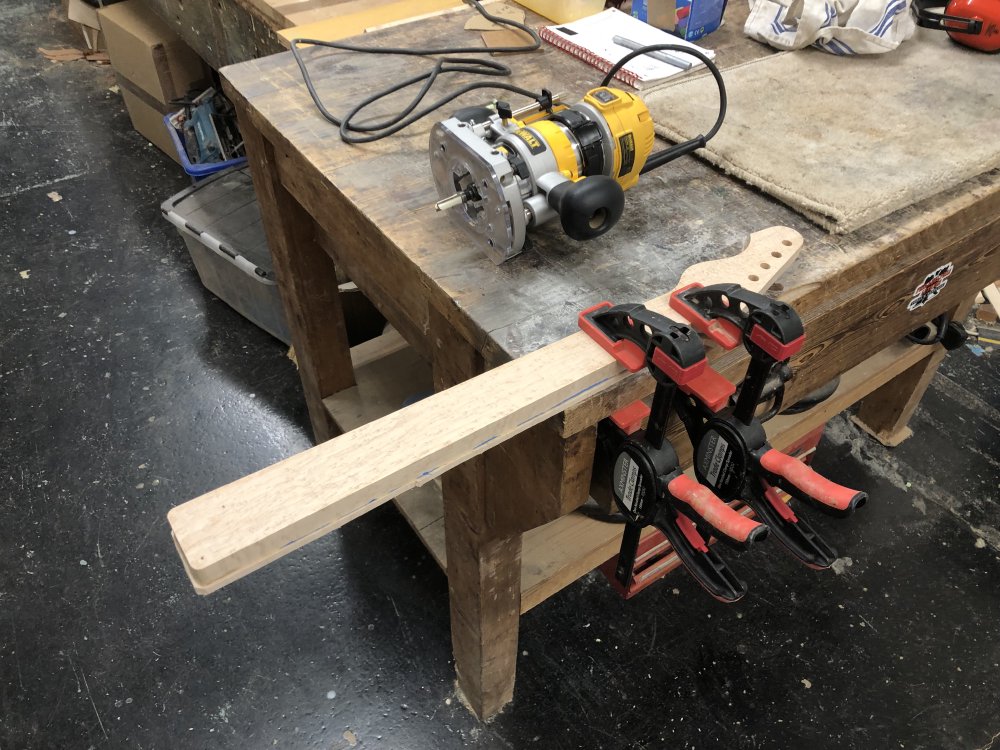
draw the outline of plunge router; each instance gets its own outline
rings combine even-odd
[[[498,265],[523,251],[529,229],[559,217],[565,233],[575,240],[593,239],[607,231],[619,220],[624,208],[624,191],[635,185],[650,155],[654,143],[653,121],[645,104],[636,94],[601,86],[588,92],[581,102],[568,106],[555,99],[547,107],[544,101],[514,112],[505,102],[498,102],[495,109],[472,106],[433,127],[430,138],[431,168],[441,200],[436,205],[439,210],[451,209],[481,243],[488,256]]]
[[[586,240],[602,235],[615,225],[624,211],[624,191],[636,185],[640,175],[705,145],[723,123],[726,106],[725,88],[717,68],[700,54],[720,88],[719,118],[709,132],[653,154],[654,125],[648,108],[638,95],[604,85],[590,90],[579,103],[567,105],[545,90],[536,103],[513,112],[507,102],[497,102],[494,108],[469,106],[431,128],[429,147],[431,168],[439,196],[437,211],[451,209],[497,265],[519,254],[526,246],[528,230],[559,217],[564,232],[574,240]],[[655,45],[642,50],[675,49],[674,45]]]

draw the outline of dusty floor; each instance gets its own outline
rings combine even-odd
[[[187,185],[181,170],[131,130],[108,68],[45,62],[34,48],[77,42],[49,0],[9,0],[0,7],[0,235],[3,239],[0,355],[0,748],[461,748],[987,748],[1000,743],[1000,410],[997,354],[953,353],[912,423],[917,436],[892,452],[871,443],[842,418],[832,422],[819,468],[871,493],[872,502],[848,522],[818,521],[844,556],[836,573],[807,572],[771,546],[733,562],[752,590],[743,604],[716,605],[680,572],[626,604],[596,575],[589,576],[523,617],[515,702],[492,723],[479,726],[455,699],[444,577],[401,518],[388,506],[208,598],[196,597],[181,570],[164,519],[170,506],[309,446],[304,410],[286,349],[202,290],[179,236],[159,215],[160,201]]]

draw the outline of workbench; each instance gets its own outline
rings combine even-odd
[[[913,346],[902,341],[906,333],[942,313],[962,314],[979,288],[1000,275],[1000,175],[991,173],[844,236],[831,236],[785,206],[690,157],[648,174],[627,196],[626,212],[615,230],[589,243],[568,242],[555,225],[534,233],[532,249],[499,267],[493,264],[446,215],[437,214],[426,149],[432,117],[389,139],[363,146],[347,146],[313,108],[290,53],[224,68],[225,89],[237,108],[292,336],[315,438],[320,442],[394,409],[427,387],[442,389],[574,332],[579,311],[599,301],[642,302],[672,288],[688,265],[737,252],[747,234],[776,224],[795,228],[806,238],[799,261],[770,292],[793,304],[805,321],[807,339],[784,400],[788,405],[840,374],[842,383],[832,398],[803,415],[768,421],[769,438],[780,450],[858,400],[857,420],[886,443],[897,442],[944,353],[940,346]],[[513,696],[519,615],[616,554],[622,529],[573,513],[590,493],[597,421],[653,389],[649,376],[639,374],[447,473],[441,481],[404,494],[396,502],[448,575],[453,645],[460,688],[475,713],[492,716]],[[319,93],[332,111],[342,113],[366,95],[413,73],[414,59],[388,56],[355,56],[326,50],[306,51]],[[499,58],[515,70],[514,81],[528,88],[565,92],[574,101],[601,78],[596,70],[545,44],[540,52]],[[392,325],[389,334],[350,350],[336,281],[338,269],[361,287]],[[365,36],[365,43],[392,46],[446,45],[479,37],[462,29],[470,10],[431,18]],[[723,67],[770,51],[741,37],[741,19],[729,18],[726,27],[711,38]],[[950,261],[955,267],[942,293],[911,313],[906,306],[925,276]],[[743,372],[745,354],[712,352],[714,366],[732,378]],[[482,102],[473,94],[454,106]]]
[[[215,70],[224,66],[276,53],[288,48],[288,35],[282,36],[280,32],[301,27],[305,33],[300,35],[326,39],[334,31],[337,38],[361,33],[370,27],[438,11],[450,5],[459,5],[461,0],[216,0],[212,2],[185,2],[181,0],[142,0],[155,12],[193,49]]]

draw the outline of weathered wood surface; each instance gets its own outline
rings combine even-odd
[[[313,431],[319,441],[336,434],[322,401],[324,397],[355,385],[336,269],[330,257],[317,242],[315,222],[277,180],[274,148],[248,123],[240,122],[251,162],[253,178],[285,312],[297,356],[298,369],[303,383]]]
[[[309,174],[287,175],[301,185],[294,193],[306,203],[310,194],[318,197],[313,215],[357,213],[354,235],[367,234],[381,241],[378,260],[396,266],[386,277],[410,273],[422,282],[433,302],[492,365],[558,340],[573,329],[576,311],[601,298],[645,300],[673,287],[681,271],[693,263],[717,257],[722,248],[738,245],[749,232],[774,224],[803,223],[784,208],[719,177],[690,158],[652,173],[629,194],[625,218],[609,235],[589,243],[568,242],[555,225],[536,233],[534,249],[498,268],[468,242],[465,233],[448,216],[434,213],[435,192],[425,151],[432,117],[391,138],[374,144],[351,146],[341,143],[336,128],[322,120],[309,100],[291,55],[279,55],[223,70],[233,97],[245,104],[262,131],[307,163]],[[399,57],[305,50],[318,89],[333,112],[341,113],[372,91],[408,75],[428,62]],[[545,44],[540,52],[501,58],[516,71],[510,80],[533,89],[550,87],[576,99],[600,80],[600,72]],[[365,36],[362,43],[376,45],[480,45],[477,34],[462,29],[471,11],[421,21]],[[463,97],[453,107],[488,100],[490,91]],[[457,75],[441,82],[442,92],[468,79]],[[767,55],[765,48],[746,40],[747,48]],[[348,260],[339,258],[350,276],[355,277]],[[386,109],[399,107],[398,97]]]
[[[504,502],[496,494],[503,485],[495,480],[498,469],[491,450],[456,466],[442,476],[442,490],[452,642],[459,687],[475,713],[481,717],[493,715],[512,699],[516,666],[521,586],[521,534],[497,534],[493,509]],[[433,348],[438,352],[433,364],[434,389],[439,392],[467,382],[484,371],[482,355],[467,342],[457,340],[449,323],[440,315],[432,312],[430,336]]]
[[[942,361],[948,353],[944,348],[936,346],[932,355],[925,360],[908,368],[893,380],[866,396],[852,421],[886,446],[895,447],[914,434],[908,424]],[[970,297],[949,312],[949,318],[958,321],[963,321],[974,303],[974,297]]]
[[[195,1],[173,0],[142,0],[158,15],[193,49],[214,69],[275,53],[286,48],[275,32],[284,26],[271,24],[255,9],[242,0]]]
[[[348,246],[332,252],[349,275],[363,274],[382,288],[422,289],[424,295],[492,365],[523,355],[572,332],[577,311],[597,300],[639,301],[673,287],[681,270],[696,262],[714,258],[752,230],[781,223],[802,231],[810,251],[786,282],[806,318],[824,318],[823,327],[808,329],[810,348],[826,351],[835,345],[845,357],[840,369],[859,363],[886,341],[868,342],[871,308],[856,316],[842,309],[832,316],[830,305],[842,307],[852,289],[891,267],[905,272],[894,295],[920,273],[920,268],[905,269],[906,257],[892,250],[945,246],[992,220],[997,208],[998,174],[985,175],[926,203],[906,209],[847,236],[831,237],[784,206],[688,157],[650,173],[628,194],[626,212],[617,228],[588,244],[568,241],[554,225],[534,234],[534,248],[498,268],[470,244],[459,226],[433,210],[435,193],[425,155],[430,118],[387,140],[361,146],[342,144],[334,127],[322,120],[309,100],[290,55],[279,55],[223,70],[230,91],[267,136],[290,154],[281,178],[321,224],[351,221],[351,234],[369,245],[364,257]],[[388,56],[368,56],[324,50],[305,51],[319,91],[332,111],[342,113],[371,91],[412,73],[419,61]],[[549,87],[577,98],[600,78],[596,70],[547,45],[539,52],[502,58],[515,72],[512,79],[529,88]],[[410,45],[476,43],[462,27],[472,10],[367,35],[365,43]],[[738,37],[718,55],[723,65],[768,52],[755,43]],[[905,314],[897,329],[922,322],[921,315]],[[473,104],[488,95],[468,95],[454,105]],[[806,352],[800,362],[817,362],[816,352]],[[818,367],[815,380],[836,374]],[[730,22],[725,33],[735,37],[738,24]],[[854,348],[840,339],[857,334]],[[945,220],[964,212],[965,223]],[[714,95],[711,82],[706,81],[706,96]],[[458,85],[459,77],[443,86]]]

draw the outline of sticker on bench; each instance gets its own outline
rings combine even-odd
[[[922,283],[917,286],[906,308],[911,312],[917,310],[939,294],[947,284],[948,279],[954,270],[954,264],[949,262],[941,266],[925,277]]]

